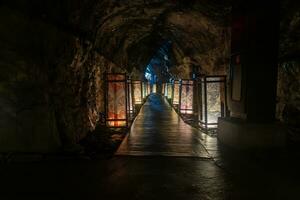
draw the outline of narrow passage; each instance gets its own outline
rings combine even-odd
[[[125,138],[117,152],[116,155],[126,155],[145,156],[149,155],[166,156],[200,157],[209,158],[209,155],[200,141],[202,135],[200,131],[190,126],[183,121],[163,97],[157,94],[151,94],[147,101],[141,109],[132,126],[130,132],[126,138]]]

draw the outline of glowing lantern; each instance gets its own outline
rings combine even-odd
[[[168,83],[167,92],[167,98],[171,100],[173,95],[173,84],[172,83]]]
[[[151,92],[150,83],[148,81],[147,86],[147,90],[148,96]]]
[[[165,87],[164,90],[165,88],[164,96],[167,97],[168,95],[168,83],[165,83]]]
[[[135,81],[132,81],[133,93],[133,103],[136,104],[142,104],[142,86],[141,81],[137,80],[133,80]]]
[[[156,88],[157,90],[156,85],[157,84],[153,84],[152,89],[152,93],[156,93]]]
[[[143,91],[144,93],[145,91],[145,95],[147,98],[148,95],[147,82],[144,82]],[[145,89],[145,90],[144,91],[144,89]]]
[[[106,74],[106,125],[109,127],[126,127],[128,123],[127,122],[127,87],[126,74]]]
[[[217,128],[218,120],[219,117],[225,117],[227,108],[226,101],[226,76],[199,76],[198,79],[198,89],[197,87],[198,93],[198,111],[199,115],[198,117],[200,125],[204,128]]]
[[[146,98],[148,94],[147,93],[147,83],[146,82],[142,82],[142,92],[143,96],[142,96],[144,100]]]
[[[129,114],[130,114],[134,113],[133,100],[132,93],[133,95],[132,90],[132,82],[129,78],[127,81],[127,106]]]
[[[176,80],[174,82],[174,87],[173,102],[174,107],[175,105],[179,105],[180,93],[180,81]]]
[[[179,104],[180,109],[180,113],[185,114],[193,114],[193,97],[194,81],[192,80],[182,80],[181,90],[180,95],[180,106]]]

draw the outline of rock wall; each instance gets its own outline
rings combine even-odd
[[[200,10],[194,10],[183,12],[174,12],[170,13],[167,19],[167,26],[172,27],[170,31],[176,37],[175,42],[173,45],[173,53],[176,66],[170,71],[179,78],[191,78],[191,71],[209,75],[226,75],[226,69],[229,64],[231,36],[230,29],[228,26],[229,19],[223,7],[222,12],[224,16],[223,23],[214,20],[206,15]]]
[[[288,61],[290,62],[285,62],[279,65],[278,82],[277,94],[278,98],[277,109],[277,118],[286,124],[288,128],[288,132],[289,138],[292,142],[300,143],[300,61]]]
[[[300,144],[300,59],[300,12],[300,2],[298,1],[286,0],[281,2],[281,12],[280,31],[279,54],[278,77],[277,98],[277,118],[281,121],[287,125],[289,138],[291,142]]]
[[[56,151],[61,144],[59,134],[57,130],[55,115],[51,101],[50,89],[51,87],[50,80],[47,74],[52,70],[48,66],[53,65],[53,62],[61,49],[57,47],[63,40],[67,40],[68,36],[64,34],[60,34],[58,30],[54,27],[43,24],[36,21],[29,21],[28,17],[4,7],[0,8],[0,47],[1,45],[0,54],[1,58],[0,67],[0,134],[0,152],[21,151],[26,151],[30,152],[35,151],[43,152]]]
[[[71,63],[60,63],[56,70],[54,93],[54,101],[56,106],[58,122],[60,123],[59,132],[67,137],[62,140],[66,140],[64,143],[70,142],[75,143],[86,136],[88,132],[92,132],[95,128],[101,116],[103,116],[105,110],[104,105],[105,84],[104,79],[104,73],[123,73],[127,70],[118,67],[114,64],[99,54],[93,49],[93,45],[87,41],[83,42],[77,38],[74,42],[74,44],[69,48],[75,50]]]
[[[96,52],[92,42],[62,30],[55,26],[39,19],[34,19],[22,13],[3,6],[0,10],[0,43],[1,47],[0,54],[1,59],[0,66],[0,152],[53,152],[58,151],[64,146],[75,144],[95,128],[100,116],[104,111],[104,72],[125,72],[126,70],[118,67],[110,61]]]

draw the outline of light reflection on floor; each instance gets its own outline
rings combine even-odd
[[[210,156],[202,144],[203,136],[201,132],[185,123],[161,95],[152,94],[142,108],[131,128],[131,132],[124,140],[116,154],[117,155],[137,155],[141,156],[146,155],[175,156],[194,157],[210,158]]]

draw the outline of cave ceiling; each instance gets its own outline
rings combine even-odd
[[[174,61],[174,65],[181,65],[187,56],[193,61],[195,65],[212,67],[228,64],[228,58],[230,54],[230,16],[232,0],[191,0],[187,1],[181,0],[62,0],[31,0],[29,5],[28,0],[3,0],[0,3],[5,4],[13,9],[23,12],[28,16],[42,20],[76,36],[84,40],[88,40],[100,54],[119,66],[124,68],[129,71],[133,68],[143,69],[164,41],[168,40],[172,42],[172,56]],[[280,43],[279,56],[283,60],[291,56],[298,57],[299,53],[299,46],[297,38],[299,38],[299,1],[287,0],[282,0],[281,5]]]
[[[228,28],[228,21],[230,10],[230,6],[222,4],[211,3],[213,1],[195,1],[183,5],[175,1],[143,1],[136,0],[132,1],[112,2],[106,5],[106,13],[101,15],[97,24],[96,42],[95,43],[97,48],[101,53],[120,65],[131,67],[143,68],[151,58],[163,41],[168,40],[172,42],[173,46],[173,52],[175,59],[175,64],[180,64],[185,56],[193,57],[195,61],[200,63],[202,55],[219,48],[222,55],[224,48],[222,35]]]
[[[17,9],[22,10],[32,17],[36,17],[45,21],[56,25],[65,31],[73,33],[79,37],[86,39],[94,43],[94,48],[101,54],[116,64],[129,70],[133,68],[143,69],[160,46],[166,39],[172,42],[172,49],[175,65],[182,63],[183,58],[187,56],[193,57],[196,63],[201,63],[201,58],[213,51],[215,55],[224,55],[224,39],[222,36],[228,28],[229,15],[230,11],[229,1],[205,0],[180,1],[176,0],[155,0],[151,1],[143,0],[61,0],[48,0],[42,1],[36,0],[32,0],[30,5],[26,0],[17,0],[14,2],[6,0],[6,3]]]

